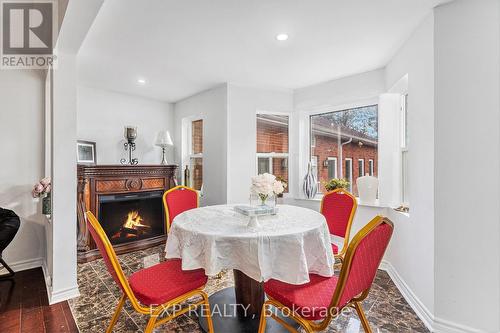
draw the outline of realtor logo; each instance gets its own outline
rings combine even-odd
[[[1,28],[1,63],[0,67],[3,69],[45,69],[54,65],[55,58],[53,51],[57,29],[57,6],[56,1],[47,0],[41,1],[3,0],[1,3],[1,17],[2,21]]]

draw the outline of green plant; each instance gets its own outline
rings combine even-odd
[[[329,191],[329,192],[339,188],[346,189],[348,189],[350,185],[350,182],[344,179],[334,178],[332,180],[331,178],[328,182],[324,182],[324,185],[327,191]]]

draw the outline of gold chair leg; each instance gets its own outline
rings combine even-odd
[[[156,310],[150,317],[150,318],[148,322],[145,330],[144,333],[152,333],[155,326],[156,321],[158,317],[158,314],[156,314]]]
[[[264,333],[266,328],[267,305],[268,304],[264,303],[262,309],[260,317],[260,321],[258,333]]]
[[[207,307],[206,312],[205,312],[207,315],[206,321],[207,320],[208,329],[209,333],[214,333],[213,323],[211,315],[211,311],[209,302],[208,295],[204,292],[201,293],[202,296],[204,301],[202,305]],[[201,314],[205,313],[204,312],[205,311],[201,311]]]
[[[362,308],[362,306],[360,302],[356,302],[355,301],[354,306],[360,319],[365,332],[368,333],[372,333],[369,323]]]
[[[117,308],[106,331],[106,333],[111,333],[119,317],[121,311],[124,305],[126,298],[125,294],[124,296],[123,294],[119,301]]]

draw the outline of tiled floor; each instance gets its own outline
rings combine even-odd
[[[48,306],[47,293],[41,268],[18,272],[12,280],[0,280],[0,332],[5,333],[76,333],[78,330],[72,316],[67,302],[63,302]]]
[[[121,295],[120,291],[106,270],[101,259],[90,263],[79,265],[78,270],[78,279],[81,296],[69,302],[76,321],[81,333],[87,333],[104,332]],[[363,305],[374,332],[428,332],[424,325],[412,310],[389,277],[385,272],[379,271],[369,297]],[[144,267],[144,258],[151,255],[155,255],[163,261],[163,246],[118,256],[127,275]],[[141,332],[146,325],[147,317],[134,312],[129,303],[120,317],[114,332]],[[201,332],[196,319],[184,315],[179,318],[158,328],[155,332]],[[329,329],[325,332],[362,332],[358,318],[354,312],[342,316],[331,323]],[[232,272],[224,274],[220,279],[210,278],[206,288],[209,294],[232,285]]]

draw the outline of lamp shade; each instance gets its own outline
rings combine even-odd
[[[160,147],[172,146],[173,144],[169,131],[165,130],[158,132],[156,139],[155,144],[156,145]]]

